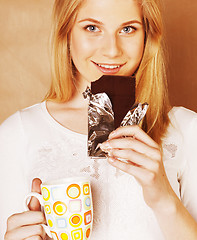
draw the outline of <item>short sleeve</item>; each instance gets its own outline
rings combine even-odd
[[[195,219],[197,222],[197,118],[195,114],[195,116],[190,123],[189,121],[188,123],[190,126],[188,131],[185,137],[182,151],[184,155],[185,162],[185,166],[182,173],[180,180],[181,199],[184,205],[190,213]]]
[[[25,191],[24,179],[24,175],[25,145],[25,138],[20,117],[20,112],[17,112],[10,117],[6,120],[0,125],[0,239],[4,239],[4,235],[6,230],[6,226],[7,218],[11,215],[15,213],[23,211],[23,202]]]

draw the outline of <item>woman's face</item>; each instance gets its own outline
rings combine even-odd
[[[78,80],[91,82],[96,80],[103,75],[112,75],[131,76],[137,68],[142,58],[144,47],[144,39],[145,35],[143,26],[141,9],[136,0],[86,0],[80,9],[77,18],[70,35],[70,49],[73,62],[78,72]]]

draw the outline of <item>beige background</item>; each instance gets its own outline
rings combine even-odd
[[[53,0],[0,0],[0,123],[2,121],[17,110],[38,102],[42,100],[50,84],[50,75],[49,52],[48,45],[50,30],[50,17]],[[197,79],[196,81],[197,72],[197,0],[164,0],[165,11],[164,18],[166,26],[166,37],[169,54],[169,65],[168,69],[170,98],[173,105],[181,105],[191,109],[197,112]]]

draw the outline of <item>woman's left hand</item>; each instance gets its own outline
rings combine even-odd
[[[143,189],[144,200],[151,208],[156,210],[165,205],[167,207],[172,201],[175,194],[170,185],[166,175],[162,159],[162,154],[160,148],[157,143],[144,132],[140,127],[136,126],[128,126],[124,127],[121,127],[117,129],[109,135],[109,139],[100,146],[103,151],[108,152],[109,157],[108,160],[110,164],[119,169],[129,174],[134,176],[141,185]],[[117,159],[123,159],[128,162],[124,162]]]

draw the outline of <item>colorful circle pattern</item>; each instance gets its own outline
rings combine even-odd
[[[42,195],[44,200],[47,201],[50,199],[50,191],[45,187],[43,187],[42,190]]]
[[[82,223],[83,220],[81,215],[79,214],[75,214],[71,216],[69,220],[70,225],[73,227],[79,227]]]
[[[56,198],[53,198],[53,195],[47,187],[42,187],[42,193],[44,201],[48,201],[44,205],[48,226],[51,228],[51,232],[55,240],[80,240],[84,239],[89,240],[92,229],[91,231],[92,214],[91,210],[92,204],[90,194],[91,196],[91,191],[89,183],[85,181],[81,187],[77,184],[71,184],[66,188],[58,188],[56,192],[54,192]],[[70,233],[69,226],[74,228]],[[50,201],[50,199],[53,200],[53,205]],[[67,198],[69,197],[69,201],[68,200],[63,200]]]
[[[67,207],[65,203],[60,201],[58,201],[54,203],[53,208],[54,211],[56,215],[61,216],[65,214],[67,210]]]
[[[46,218],[48,226],[51,228],[49,229],[54,229],[55,227],[55,221],[53,217],[49,215],[47,215],[47,218]]]
[[[90,237],[91,229],[89,226],[85,231],[85,238],[88,239]]]
[[[86,210],[90,210],[91,208],[91,201],[90,197],[86,197],[84,200],[84,207]]]
[[[65,232],[61,232],[59,235],[60,240],[69,240],[70,238],[69,239],[69,234]]]
[[[79,197],[81,193],[81,190],[79,185],[77,184],[71,184],[67,189],[67,194],[71,199],[75,199]]]

